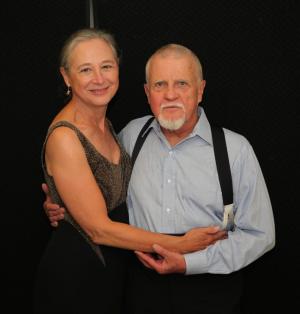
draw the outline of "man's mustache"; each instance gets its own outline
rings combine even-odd
[[[185,109],[183,104],[181,103],[163,103],[160,108],[162,109],[169,108],[179,108],[184,110]]]

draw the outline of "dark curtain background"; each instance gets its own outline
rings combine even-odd
[[[123,1],[111,0],[99,0],[95,2],[99,26],[114,33],[122,51],[121,78],[120,90],[109,108],[109,116],[118,132],[130,119],[150,113],[143,90],[145,62],[152,52],[161,45],[172,42],[184,44],[196,52],[202,61],[207,85],[203,105],[211,121],[245,135],[253,145],[262,168],[272,201],[276,224],[277,242],[275,248],[245,269],[246,289],[243,305],[246,314],[270,313],[283,306],[288,312],[299,307],[299,244],[298,228],[299,222],[298,169],[299,83],[299,5],[297,0],[251,0],[152,1],[140,0]],[[40,162],[41,147],[49,122],[63,105],[64,97],[64,87],[58,71],[58,55],[64,39],[76,29],[87,26],[86,1],[53,0],[49,1],[26,1],[4,2],[0,5],[1,35],[1,130],[2,162],[1,181],[1,230],[2,288],[7,309],[5,313],[31,312],[31,295],[35,269],[51,230],[42,208],[43,196],[40,186],[43,181]]]

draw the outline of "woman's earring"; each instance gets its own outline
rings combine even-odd
[[[66,94],[68,97],[71,93],[71,88],[69,85],[67,88]]]

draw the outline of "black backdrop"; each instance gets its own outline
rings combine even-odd
[[[131,119],[150,112],[143,91],[145,61],[154,50],[165,43],[174,42],[186,45],[195,51],[202,60],[207,85],[203,105],[210,120],[216,123],[245,135],[253,145],[263,170],[272,201],[276,225],[277,243],[275,248],[245,269],[246,291],[244,298],[244,314],[271,312],[284,305],[287,311],[299,303],[299,237],[297,231],[298,221],[300,217],[297,191],[298,159],[296,146],[299,142],[298,132],[299,76],[299,21],[300,14],[298,1],[242,0],[157,1],[135,0],[127,1],[99,0],[95,1],[99,27],[114,33],[122,51],[121,78],[120,89],[109,109],[109,116],[118,131]],[[40,187],[42,176],[40,164],[40,150],[47,127],[53,117],[63,104],[63,85],[58,73],[58,54],[63,41],[72,31],[88,25],[85,0],[24,1],[20,0],[1,4],[1,85],[2,166],[1,177],[1,217],[2,243],[1,250],[3,287],[6,292],[3,299],[8,303],[6,313],[31,311],[31,291],[35,269],[51,230],[42,209],[43,196]],[[290,287],[294,283],[296,288]]]

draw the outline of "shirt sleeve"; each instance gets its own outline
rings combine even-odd
[[[245,141],[239,153],[232,166],[232,173],[234,200],[234,208],[235,216],[234,221],[235,227],[233,231],[229,231],[227,239],[218,241],[204,250],[191,253],[184,255],[187,267],[186,274],[216,273],[223,274],[230,273],[246,266],[274,247],[275,243],[275,229],[274,220],[271,203],[265,181],[260,166],[253,150],[249,142]]]

